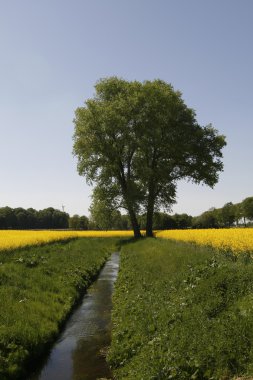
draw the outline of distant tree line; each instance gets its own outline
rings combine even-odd
[[[240,203],[234,204],[231,202],[226,203],[222,208],[213,208],[205,212],[198,216],[193,217],[185,213],[171,215],[161,212],[154,212],[153,225],[154,230],[167,229],[205,228],[222,228],[241,225],[245,226],[250,224],[253,220],[253,197],[248,197]],[[131,224],[128,215],[123,215],[118,211],[99,201],[93,201],[89,210],[90,212],[90,217],[87,228],[92,229],[110,230],[111,229],[131,229]],[[136,216],[141,229],[145,229],[146,214]]]
[[[131,230],[132,226],[129,216],[121,213],[119,211],[109,207],[100,202],[93,202],[89,210],[90,214],[89,218],[86,216],[80,216],[76,214],[71,217],[66,213],[51,207],[38,211],[32,208],[27,209],[4,207],[0,208],[0,229],[65,229],[69,228],[73,230]],[[253,221],[253,197],[248,197],[240,203],[234,204],[231,202],[226,203],[222,208],[212,208],[198,216],[193,217],[185,213],[172,215],[162,212],[154,212],[153,226],[154,230],[171,229],[204,228],[223,228],[235,226],[245,226],[250,225]],[[137,219],[140,229],[145,229],[146,215],[137,215]]]
[[[38,211],[32,208],[25,209],[20,207],[18,208],[12,208],[7,206],[0,208],[0,229],[62,229],[83,230],[131,230],[132,226],[128,215],[122,214],[118,211],[99,208],[95,210],[90,209],[91,213],[89,218],[86,216],[80,216],[76,214],[70,217],[68,213],[55,209],[51,207]],[[165,213],[157,212],[154,216],[154,229],[160,229],[183,228],[191,227],[192,217],[185,214],[176,214],[172,216]],[[141,229],[145,229],[145,215],[141,215],[137,217]]]
[[[69,214],[66,213],[51,207],[38,211],[32,208],[25,209],[20,207],[18,208],[2,207],[0,210],[0,229],[64,229],[68,228],[69,224]]]
[[[131,230],[132,228],[131,222],[128,215],[122,214],[118,211],[114,211],[111,215],[101,213],[101,218],[94,218],[94,215],[90,214],[88,229],[103,230],[112,230],[110,229],[119,230]],[[153,226],[154,230],[169,229],[176,229],[191,228],[192,224],[192,216],[185,214],[181,214],[169,215],[165,213],[161,212],[154,212]],[[145,214],[141,215],[137,215],[137,220],[141,230],[145,229],[146,222],[146,218]]]
[[[222,208],[213,208],[192,219],[192,228],[221,228],[235,226],[243,225],[245,226],[253,221],[253,197],[247,197],[240,203],[232,204],[234,203],[230,202],[226,203]]]

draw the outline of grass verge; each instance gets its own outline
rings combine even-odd
[[[157,239],[143,239],[143,240],[123,246],[121,253],[121,264],[114,294],[113,324],[112,343],[108,359],[116,379],[156,380],[175,379],[179,380],[200,379],[229,379],[253,376],[253,260],[247,256],[236,257],[216,253],[212,250],[187,244]]]
[[[46,348],[50,345],[57,335],[61,326],[84,290],[93,280],[109,255],[115,248],[117,239],[94,239],[84,238],[61,243],[57,243],[38,247],[32,247],[0,254],[0,298],[1,302],[0,315],[0,380],[16,379],[26,376],[27,370],[32,363],[44,353]]]

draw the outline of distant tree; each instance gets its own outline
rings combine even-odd
[[[227,227],[231,227],[231,226],[235,221],[236,217],[235,214],[235,210],[234,206],[232,202],[228,202],[221,208],[220,213],[220,219],[223,226]]]
[[[242,215],[244,218],[244,222],[245,224],[245,219],[253,220],[253,197],[249,197],[243,200],[241,205]]]
[[[89,226],[89,219],[85,216],[80,216],[76,214],[69,218],[69,228],[77,230],[87,230]]]
[[[175,214],[173,217],[174,220],[176,224],[176,228],[178,229],[182,229],[189,228],[192,226],[192,217],[184,213],[185,214]]]
[[[68,227],[68,221],[69,215],[59,210],[52,208],[48,208],[43,210],[37,211],[32,208],[25,209],[20,207],[16,208],[4,207],[0,209],[0,228],[3,229],[27,229],[46,228],[44,229],[54,228],[59,229]]]
[[[238,226],[240,221],[243,217],[242,203],[238,203],[233,205],[234,207],[234,212],[236,225]]]
[[[16,228],[17,224],[17,221],[16,216],[13,209],[7,206],[6,207],[0,208],[0,228],[3,229],[11,229]]]
[[[45,229],[63,229],[68,228],[68,223],[69,215],[66,213],[59,210],[57,210],[51,207],[45,209],[37,211],[37,222],[38,228]]]
[[[154,213],[154,217],[153,226],[154,230],[161,230],[172,229],[177,228],[177,224],[173,216],[169,215],[165,213],[160,212],[156,212]]]
[[[59,229],[64,229],[68,228],[68,223],[69,215],[66,213],[59,210],[54,209],[52,212],[51,217],[51,222],[52,228]]]
[[[32,208],[29,208],[25,211],[27,211],[28,227],[30,229],[36,229],[38,226],[37,216],[37,212],[36,210]]]
[[[162,208],[169,208],[175,200],[176,184],[179,179],[185,178],[197,183],[203,183],[213,187],[218,180],[218,174],[223,168],[221,151],[225,144],[225,138],[210,126],[202,127],[197,123],[194,111],[186,106],[179,92],[174,90],[171,85],[159,80],[140,82],[129,82],[115,77],[99,80],[95,87],[96,93],[93,99],[87,100],[85,106],[77,109],[75,114],[74,153],[78,160],[78,170],[80,175],[84,175],[88,183],[95,183],[98,188],[107,189],[106,203],[110,198],[113,208],[118,207],[127,209],[135,237],[141,237],[137,215],[143,212],[146,216],[146,236],[152,236],[154,212]],[[103,203],[106,191],[99,193]],[[93,202],[92,208],[96,207]]]
[[[201,228],[199,220],[200,216],[194,216],[192,219],[192,228],[195,229]]]
[[[166,215],[163,220],[163,229],[175,229],[177,228],[177,224],[175,218],[171,215],[166,214]]]
[[[211,210],[213,211],[207,211],[203,213],[199,216],[193,219],[193,220],[192,224],[193,228],[217,228],[218,226],[218,222],[215,210]]]
[[[84,216],[80,216],[79,223],[79,228],[82,230],[88,230],[89,225],[89,221],[88,217],[87,217],[83,215]]]
[[[119,229],[121,222],[121,215],[119,211],[114,208],[105,196],[101,197],[101,189],[96,188],[93,193],[92,198],[92,202],[90,208],[89,207],[91,225],[96,229],[108,230],[111,229]]]
[[[39,210],[37,214],[38,222],[38,228],[43,229],[51,229],[52,227],[52,216],[53,208],[46,208],[48,209]]]
[[[80,216],[76,214],[74,215],[73,216],[69,218],[69,228],[72,229],[76,230],[79,229],[79,224]]]
[[[17,208],[13,210],[15,214],[16,218],[16,225],[18,229],[28,229],[29,227],[29,217],[28,213],[25,209],[21,208]]]

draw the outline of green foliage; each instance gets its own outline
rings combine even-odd
[[[215,210],[211,210],[213,211],[207,211],[201,214],[200,216],[193,218],[192,224],[193,228],[214,228],[218,227],[217,212],[216,214]]]
[[[0,297],[1,301],[0,316],[0,380],[15,379],[25,376],[27,367],[41,355],[58,334],[61,325],[66,319],[71,309],[86,287],[91,283],[108,256],[109,252],[115,249],[116,239],[93,239],[85,238],[63,243],[53,244],[40,247],[33,247],[0,254]]]
[[[224,380],[238,376],[253,375],[253,260],[247,256],[236,260],[233,256],[216,255],[213,251],[191,245],[161,240],[147,239],[123,246],[121,257],[121,265],[114,295],[113,324],[112,344],[109,359],[116,379],[175,380],[203,379]]]
[[[69,215],[66,213],[51,207],[41,210],[37,211],[32,208],[27,209],[27,210],[20,207],[18,208],[2,207],[0,210],[0,229],[10,229],[8,228],[17,229],[48,229],[52,228],[59,229],[68,228],[68,223]]]
[[[95,188],[93,192],[91,205],[89,209],[90,213],[90,218],[91,224],[94,229],[110,230],[111,229],[122,229],[121,219],[121,215],[120,211],[115,209],[109,201],[103,196],[101,196],[101,192],[99,188]]]
[[[220,221],[223,226],[225,227],[229,227],[234,223],[235,219],[235,210],[234,206],[232,202],[227,202],[220,211],[219,216]]]
[[[183,229],[188,228],[192,226],[192,218],[191,216],[186,214],[187,213],[182,213],[184,214],[176,214],[173,216],[174,222],[175,220],[176,228],[179,229]]]
[[[180,92],[174,90],[173,86],[161,80],[147,81],[142,83],[136,81],[130,82],[114,77],[101,79],[95,86],[96,93],[94,98],[86,101],[85,106],[77,109],[75,114],[74,153],[77,157],[79,174],[85,176],[88,183],[95,183],[99,193],[100,201],[110,203],[115,208],[125,208],[128,212],[136,238],[141,236],[137,220],[137,214],[146,213],[146,229],[147,235],[152,235],[153,221],[153,213],[162,207],[168,210],[175,201],[176,184],[179,179],[186,178],[197,183],[201,182],[213,187],[218,180],[218,174],[223,168],[221,151],[225,144],[225,139],[210,125],[202,127],[197,123],[195,112],[186,106]]]
[[[253,220],[253,197],[247,197],[249,198],[244,199],[242,203],[242,216],[250,220]]]
[[[248,197],[241,202],[236,204],[231,203],[233,202],[228,202],[221,208],[213,208],[192,219],[192,228],[209,228],[230,227],[234,225],[238,226],[243,223],[245,227],[247,223],[246,220],[253,220],[253,197]]]
[[[89,219],[85,216],[80,216],[76,214],[69,218],[69,227],[70,229],[79,230],[87,230],[89,227]]]
[[[154,212],[153,219],[153,229],[155,230],[176,229],[181,229],[190,228],[192,225],[192,218],[191,216],[184,213],[185,214],[180,214],[168,215],[167,213],[161,212]],[[146,225],[146,214],[139,216],[138,219],[141,229],[145,229]]]

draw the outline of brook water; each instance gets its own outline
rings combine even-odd
[[[97,279],[84,296],[81,305],[74,311],[66,325],[64,330],[50,352],[45,364],[39,371],[30,378],[30,380],[94,380],[102,378],[111,379],[111,374],[105,359],[106,348],[110,345],[111,324],[112,295],[114,283],[118,274],[119,260],[119,253],[114,253],[104,266]]]

